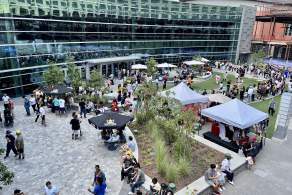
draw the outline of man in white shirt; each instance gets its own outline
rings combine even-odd
[[[52,185],[50,181],[47,181],[45,187],[45,195],[60,195],[58,188]]]
[[[65,100],[61,98],[59,100],[59,113],[60,115],[65,113]]]
[[[5,109],[9,109],[9,96],[6,95],[8,94],[4,94],[2,98],[2,99],[4,103],[4,107]]]
[[[252,96],[254,91],[252,86],[250,86],[247,93],[248,93],[248,101],[251,102],[252,100]]]
[[[230,161],[232,157],[228,152],[226,155],[225,153],[225,159],[222,161],[221,166],[221,171],[226,174],[227,179],[229,183],[233,185],[234,184],[233,181],[234,174],[232,172],[230,166],[231,166],[231,162]]]
[[[45,110],[42,104],[41,107],[40,106],[38,113],[37,111],[37,116],[35,120],[36,123],[38,119],[41,115],[42,122],[42,125],[46,126],[45,121]]]
[[[30,101],[30,105],[32,106],[34,112],[36,112],[36,100],[34,96],[32,94],[29,100]]]

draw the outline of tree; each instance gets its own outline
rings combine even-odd
[[[202,57],[200,55],[196,55],[191,58],[194,60],[201,61]]]
[[[147,69],[147,71],[150,77],[151,76],[156,72],[156,69],[155,64],[156,66],[157,62],[152,56],[150,59],[149,57],[146,61]]]
[[[74,62],[74,58],[69,58],[67,61],[68,68],[67,75],[68,80],[71,82],[72,87],[76,90],[77,90],[77,88],[81,85],[82,85],[81,75],[80,74],[79,69],[78,69],[76,64]]]
[[[45,82],[49,85],[50,85],[54,86],[52,85],[62,84],[64,81],[64,74],[61,68],[56,65],[55,64],[51,62],[46,72],[43,73],[43,77]]]
[[[90,84],[89,82],[90,87],[94,88],[98,88],[102,87],[104,83],[103,82],[103,78],[100,72],[95,69],[93,69],[90,74]]]
[[[0,187],[0,189],[2,189],[2,185],[8,185],[12,183],[13,182],[14,174],[15,173],[10,172],[6,166],[0,161],[0,184],[1,182]],[[4,149],[0,149],[0,154],[1,156],[4,152]]]
[[[251,56],[252,62],[257,65],[258,64],[262,63],[264,58],[266,55],[264,50],[262,49],[258,50],[258,51],[253,53]]]

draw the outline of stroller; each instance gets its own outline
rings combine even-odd
[[[10,110],[6,109],[4,111],[4,126],[7,127],[13,126],[13,118],[11,113]]]

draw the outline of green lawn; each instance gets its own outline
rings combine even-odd
[[[211,78],[207,80],[200,82],[193,83],[192,88],[193,86],[194,90],[200,91],[205,90],[203,89],[210,90],[217,89],[218,87],[215,80],[215,77],[218,73],[221,77],[221,81],[224,77],[223,73],[213,72],[213,74]],[[255,79],[245,78],[243,78],[243,85],[246,87],[251,86],[249,85],[257,84],[259,81]],[[235,76],[231,74],[228,74],[227,77],[227,81],[229,80],[232,82],[230,83],[235,83]],[[227,82],[223,83],[226,84],[226,83]]]
[[[267,129],[267,137],[270,138],[272,137],[275,129],[275,125],[279,109],[280,102],[281,96],[278,96],[274,98],[276,103],[276,110],[273,117],[270,116],[269,121],[269,125]],[[271,100],[272,99],[266,100],[259,102],[249,104],[255,108],[267,113],[268,111],[268,107]]]

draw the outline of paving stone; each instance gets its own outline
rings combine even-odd
[[[59,117],[47,110],[47,127],[43,127],[40,122],[34,123],[35,116],[25,116],[25,112],[22,104],[22,100],[17,100],[15,110],[15,124],[13,128],[8,128],[15,134],[15,129],[20,129],[23,133],[25,145],[25,160],[21,161],[14,158],[14,154],[11,153],[9,158],[4,161],[5,163],[15,174],[14,182],[9,186],[5,186],[1,192],[0,190],[0,195],[7,195],[11,194],[15,188],[21,189],[29,195],[38,195],[43,194],[43,188],[46,181],[49,180],[61,189],[61,194],[68,195],[81,195],[88,194],[87,190],[90,186],[92,182],[94,170],[94,165],[100,164],[107,177],[108,189],[111,195],[119,194],[122,186],[120,179],[120,157],[118,151],[108,151],[102,142],[99,138],[99,132],[87,123],[87,119],[82,119],[81,127],[83,132],[83,136],[81,140],[71,140],[71,129],[69,122],[71,119],[71,113],[66,116]],[[6,147],[5,132],[6,128],[0,128],[0,147]]]

